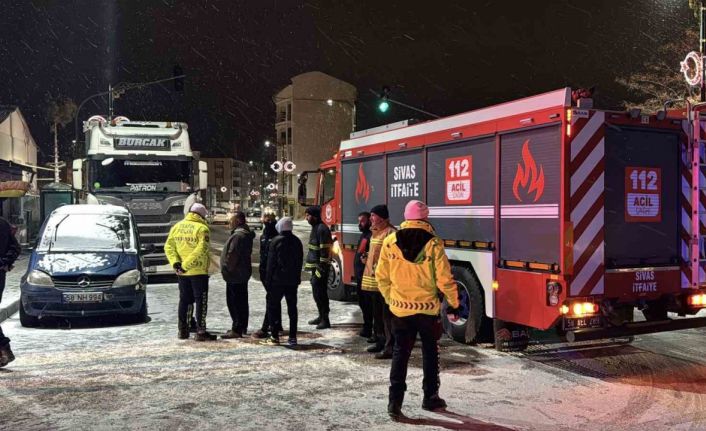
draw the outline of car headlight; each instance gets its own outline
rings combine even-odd
[[[139,283],[141,277],[139,276],[141,275],[139,271],[134,269],[125,272],[118,276],[114,282],[112,287],[133,286]]]
[[[36,270],[32,270],[29,274],[27,278],[28,283],[36,286],[45,287],[54,287],[54,284],[50,276],[46,273],[42,271]]]

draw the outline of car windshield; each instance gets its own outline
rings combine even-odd
[[[48,221],[36,250],[41,251],[112,251],[135,250],[135,243],[129,217],[120,215],[102,214],[53,214]]]
[[[95,160],[91,161],[91,176],[89,184],[93,192],[129,192],[133,193],[146,192],[190,192],[191,171],[192,167],[190,162],[175,160],[130,160],[106,159],[101,161]]]
[[[255,211],[248,211],[246,215],[246,217],[261,217],[261,211],[257,210]]]

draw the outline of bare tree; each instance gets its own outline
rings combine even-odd
[[[67,124],[73,120],[77,110],[77,105],[72,99],[68,98],[59,97],[57,98],[47,98],[47,121],[51,124],[54,137],[54,166],[55,182],[59,182],[59,160],[58,139],[57,130],[58,126],[64,127]]]

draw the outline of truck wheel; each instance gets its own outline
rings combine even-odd
[[[23,327],[33,328],[39,326],[39,319],[36,317],[30,315],[25,312],[24,305],[21,300],[19,308],[20,322]]]
[[[661,301],[649,301],[646,308],[642,310],[643,315],[647,321],[660,321],[668,319],[667,308],[666,304]]]
[[[452,272],[458,288],[460,306],[458,322],[451,322],[447,317],[446,310],[449,306],[445,298],[442,304],[442,322],[446,334],[455,341],[468,344],[492,340],[491,325],[491,320],[486,317],[484,307],[484,299],[483,292],[477,279],[471,270],[462,266],[452,266]]]
[[[329,299],[340,301],[345,301],[349,300],[349,296],[347,288],[343,282],[342,271],[340,260],[338,256],[334,256],[330,265],[327,284],[328,288],[328,295]]]
[[[523,351],[527,349],[529,342],[529,328],[523,325],[508,322],[495,318],[493,321],[493,326],[495,341],[495,348],[499,351]]]

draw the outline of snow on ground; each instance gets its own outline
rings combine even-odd
[[[469,347],[442,340],[442,395],[449,403],[448,411],[438,414],[421,410],[421,361],[419,349],[413,354],[408,379],[409,390],[402,410],[409,416],[400,423],[391,422],[386,413],[389,362],[376,360],[365,351],[366,341],[357,336],[359,316],[356,305],[332,302],[333,330],[318,331],[306,324],[315,310],[308,281],[303,283],[299,293],[301,345],[297,348],[262,346],[252,339],[200,343],[176,340],[177,287],[173,284],[151,285],[148,290],[151,322],[139,325],[87,321],[59,322],[38,330],[20,327],[17,314],[1,325],[11,338],[18,358],[7,370],[0,370],[0,430],[49,429],[71,430],[82,429],[276,429],[307,430],[334,429],[589,430],[706,430],[706,371],[704,330],[693,330],[645,336],[630,345],[613,345],[565,351],[547,348],[524,354],[501,354],[486,346]],[[225,304],[225,286],[220,276],[213,276],[211,282],[208,323],[212,331],[225,332],[230,323]],[[259,281],[250,282],[250,332],[258,328],[264,311],[264,291]]]

